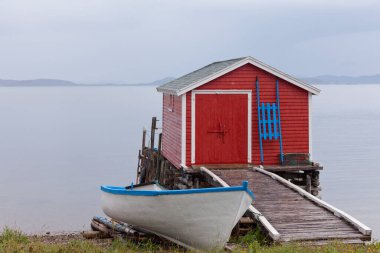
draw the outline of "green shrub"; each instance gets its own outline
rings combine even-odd
[[[0,244],[11,243],[9,242],[22,243],[26,243],[29,241],[27,236],[22,233],[22,232],[18,230],[14,230],[7,227],[6,227],[0,235]]]

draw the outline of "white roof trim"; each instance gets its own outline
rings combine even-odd
[[[248,63],[249,63],[274,75],[295,85],[301,88],[306,90],[314,95],[318,95],[321,90],[302,81],[297,79],[270,66],[252,57],[247,57],[239,61],[232,65],[222,70],[208,76],[198,81],[191,84],[175,93],[175,95],[179,96],[188,92],[219,77],[228,73]]]

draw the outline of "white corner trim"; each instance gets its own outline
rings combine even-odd
[[[191,163],[194,164],[196,160],[195,153],[195,149],[196,145],[195,140],[196,133],[195,129],[196,123],[195,117],[196,95],[199,94],[245,94],[248,96],[247,103],[247,112],[248,116],[247,121],[248,132],[247,138],[248,136],[247,145],[247,163],[251,163],[252,159],[252,90],[192,90],[191,93],[191,150]]]
[[[267,230],[269,232],[269,236],[275,241],[276,241],[280,238],[280,234],[261,213],[261,212],[256,209],[252,204],[249,208],[249,210],[253,215],[257,221],[261,223]],[[218,182],[221,186],[225,187],[229,187],[229,186],[226,182],[211,171],[205,167],[200,167],[201,172],[203,172],[209,175],[214,181]]]
[[[191,96],[191,164],[194,164],[195,162],[195,104],[195,95],[194,91],[192,91]]]
[[[370,235],[372,234],[372,230],[368,227],[359,221],[348,214],[339,209],[316,197],[299,187],[285,179],[275,174],[258,167],[254,167],[253,169],[262,173],[268,176],[292,189],[302,196],[308,199],[318,205],[326,209],[332,213],[336,216],[341,218],[355,227],[364,235]]]
[[[248,131],[247,135],[248,139],[248,148],[247,153],[248,159],[247,157],[247,162],[250,163],[252,162],[252,110],[252,92],[250,92],[246,95],[248,95]]]
[[[312,95],[309,91],[308,96],[308,116],[309,134],[309,148],[310,160],[312,160]]]
[[[181,114],[182,118],[181,127],[181,163],[182,165],[186,165],[186,93],[182,95],[182,105],[181,103],[182,109]]]
[[[306,90],[314,95],[318,95],[321,90],[289,75],[252,57],[247,57],[228,67],[208,76],[181,89],[176,92],[178,96],[186,93],[197,88],[198,87],[232,71],[248,63],[259,68],[268,72],[271,74],[289,82],[301,88]],[[165,92],[165,90],[157,89],[161,92]]]

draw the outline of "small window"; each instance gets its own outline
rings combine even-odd
[[[168,110],[171,112],[175,111],[174,110],[174,95],[170,95],[169,97],[169,101]]]

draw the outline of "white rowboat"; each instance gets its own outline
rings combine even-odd
[[[222,248],[229,238],[232,230],[239,220],[244,214],[251,204],[254,197],[253,193],[248,189],[248,182],[244,181],[242,186],[194,189],[182,190],[167,190],[156,184],[129,187],[101,186],[102,194],[101,200],[104,213],[113,219],[127,223],[166,238],[178,244],[191,249],[201,249],[206,250]]]

